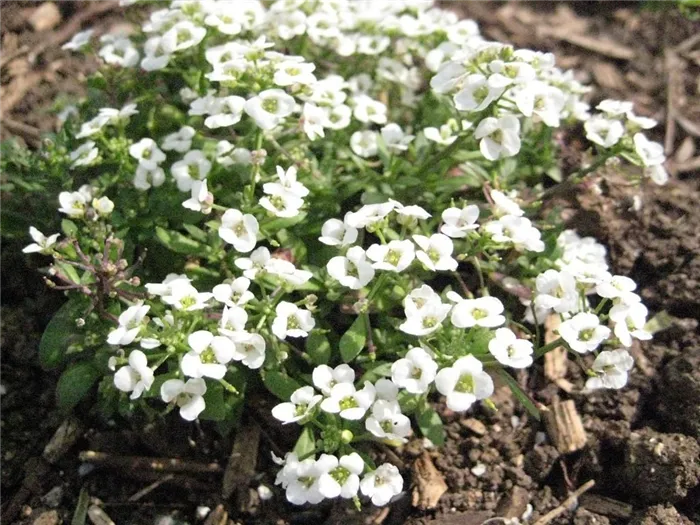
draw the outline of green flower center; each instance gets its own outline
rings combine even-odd
[[[431,261],[434,263],[438,262],[440,258],[440,254],[437,250],[433,248],[428,251],[427,254]]]
[[[146,148],[142,153],[142,158],[145,159],[150,159],[152,155],[152,151],[151,148]]]
[[[198,166],[193,164],[188,166],[188,175],[193,179],[198,179],[200,175],[199,167]]]
[[[579,331],[579,339],[582,341],[587,341],[591,340],[594,335],[595,330],[591,328]]]
[[[484,310],[477,308],[475,308],[472,312],[472,317],[477,320],[483,319],[487,317],[488,313]]]
[[[296,406],[294,411],[294,415],[295,417],[299,417],[303,415],[307,412],[308,404],[304,403],[301,403]]]
[[[298,319],[294,316],[293,315],[288,317],[287,322],[287,326],[288,330],[293,329],[297,329],[300,327]]]
[[[354,397],[350,396],[347,396],[340,401],[339,404],[341,411],[359,407],[358,403],[357,402]]]
[[[280,210],[284,209],[285,205],[284,200],[281,196],[277,195],[275,195],[269,198],[270,202],[275,209]]]
[[[349,478],[351,474],[349,470],[341,466],[339,466],[330,472],[330,476],[340,485],[343,486]]]
[[[491,133],[490,137],[493,141],[498,143],[501,144],[503,140],[503,133],[501,129],[497,129]]]
[[[270,99],[265,99],[262,103],[262,107],[266,112],[271,113],[275,113],[277,112],[279,107],[279,103],[277,99],[273,98],[268,98]]]
[[[313,485],[316,480],[316,478],[309,476],[302,476],[304,477],[299,477],[298,480],[304,487],[308,489]]]
[[[431,328],[435,327],[438,323],[437,318],[430,316],[428,317],[424,317],[422,323],[423,327],[426,328]]]
[[[294,67],[288,67],[290,68],[286,68],[285,71],[288,75],[292,76],[296,76],[300,74],[301,72],[302,71],[298,68]]]
[[[384,262],[386,262],[393,266],[397,266],[399,262],[401,257],[401,253],[397,250],[389,249],[384,259]]]
[[[214,351],[210,348],[205,349],[200,355],[200,359],[202,363],[209,364],[216,363],[217,361]]]
[[[474,389],[474,380],[472,375],[468,374],[463,374],[459,379],[455,387],[455,391],[462,393],[473,393]]]
[[[474,91],[473,96],[475,100],[479,102],[483,102],[486,98],[487,97],[489,92],[488,88],[484,85],[482,85]]]
[[[197,301],[196,302],[196,298],[191,296],[187,296],[187,297],[182,298],[180,302],[183,308],[190,308],[190,307],[195,305]]]

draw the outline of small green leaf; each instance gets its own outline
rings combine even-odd
[[[83,337],[76,325],[76,319],[83,315],[86,307],[82,301],[76,299],[72,299],[63,305],[56,313],[48,324],[42,336],[39,346],[39,361],[42,367],[46,369],[53,369],[59,367],[65,360],[67,350],[70,345]]]
[[[472,327],[468,334],[468,347],[469,353],[476,354],[487,354],[489,342],[495,337],[495,331],[482,327]]]
[[[328,363],[331,355],[331,346],[329,340],[324,334],[312,332],[307,339],[305,347],[307,353],[315,365],[324,365]]]
[[[61,222],[61,227],[65,235],[69,237],[75,237],[79,231],[77,225],[72,221],[68,219],[63,219]]]
[[[301,386],[297,381],[283,373],[278,371],[272,370],[265,373],[263,377],[263,381],[268,390],[278,398],[284,401],[289,401],[291,394]]]
[[[532,400],[529,397],[520,387],[512,376],[504,369],[498,369],[499,375],[503,378],[510,388],[515,396],[535,419],[540,420],[541,416],[539,411]]]
[[[343,335],[340,339],[339,343],[339,347],[342,359],[346,363],[351,361],[358,356],[361,351],[365,346],[367,334],[367,330],[366,315],[360,314],[347,331]]]
[[[84,525],[86,522],[87,513],[90,501],[90,497],[87,490],[84,486],[80,492],[76,508],[71,521],[71,525]]]
[[[359,383],[362,385],[366,380],[372,383],[376,383],[379,379],[387,377],[391,375],[391,371],[392,363],[388,362],[377,361],[373,363],[372,362],[371,367],[366,367],[368,368],[362,376]]]
[[[292,451],[300,458],[311,455],[314,451],[316,446],[314,433],[312,425],[306,425],[303,429]]]
[[[198,242],[178,232],[166,230],[160,227],[156,227],[156,236],[163,245],[174,252],[184,254],[202,254],[203,249],[204,247]]]
[[[71,365],[63,372],[58,381],[56,393],[57,397],[57,404],[59,409],[65,411],[69,411],[77,405],[88,393],[101,375],[99,371],[92,362],[86,361],[79,361]]]
[[[658,332],[666,329],[672,326],[675,320],[676,319],[667,313],[669,312],[663,310],[658,313],[645,324],[644,329],[645,330],[653,335]]]
[[[438,414],[432,407],[426,406],[426,408],[419,413],[417,417],[417,422],[421,433],[437,446],[443,445],[445,441],[445,434],[443,422]]]
[[[200,228],[192,224],[184,223],[183,228],[197,241],[204,242],[208,242],[208,237],[206,232]]]
[[[205,410],[198,416],[201,420],[220,421],[224,420],[227,414],[227,407],[224,398],[224,390],[223,386],[217,383],[208,382],[207,390],[203,397],[205,402]]]

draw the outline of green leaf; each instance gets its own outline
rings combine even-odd
[[[367,381],[374,383],[380,379],[387,377],[391,375],[391,371],[392,363],[388,362],[376,361],[372,366],[368,368],[362,376],[359,382],[362,386],[366,380]]]
[[[314,452],[316,444],[315,441],[315,437],[312,425],[306,425],[303,429],[292,451],[300,458],[310,455]]]
[[[205,410],[200,414],[199,418],[203,420],[217,421],[221,421],[225,419],[227,414],[227,406],[224,399],[224,389],[222,384],[209,382],[207,386],[207,390],[203,397],[205,402]]]
[[[202,244],[178,232],[166,230],[160,227],[156,227],[156,236],[163,245],[174,252],[184,254],[202,254],[203,248]]]
[[[72,221],[68,219],[63,219],[61,222],[61,227],[65,235],[69,237],[75,237],[79,231],[77,225]]]
[[[503,378],[510,388],[515,396],[535,419],[540,420],[540,413],[534,403],[526,393],[522,391],[522,390],[513,377],[504,369],[498,369],[499,375]]]
[[[207,242],[208,237],[206,232],[200,228],[192,224],[184,223],[183,228],[197,241],[203,242]]]
[[[87,489],[83,487],[80,492],[76,508],[71,521],[71,525],[84,525],[86,521],[87,513],[90,501],[90,497]]]
[[[76,319],[82,316],[85,310],[84,302],[74,299],[65,303],[56,313],[48,324],[42,336],[39,346],[39,361],[42,367],[46,369],[53,369],[57,368],[65,362],[67,350],[69,346],[82,338],[83,334],[79,332],[76,323]]]
[[[278,398],[284,401],[289,401],[291,394],[301,386],[297,381],[282,372],[272,370],[266,372],[263,377],[263,381],[267,389]]]
[[[426,406],[426,408],[419,413],[417,417],[418,426],[422,434],[429,439],[437,446],[443,445],[445,441],[445,434],[443,422],[435,410],[431,406]]]
[[[467,344],[470,354],[487,354],[489,342],[495,337],[495,331],[482,327],[472,327],[468,334],[468,342]]]
[[[339,347],[342,359],[346,363],[357,357],[366,344],[367,328],[366,315],[360,314],[347,331],[341,336],[339,343]]]
[[[319,333],[314,333],[312,332],[307,339],[305,347],[307,353],[315,365],[324,365],[328,363],[331,355],[331,345],[326,335]]]
[[[63,411],[69,411],[77,405],[89,392],[100,376],[100,372],[91,361],[79,361],[69,366],[62,374],[59,378],[56,391],[58,408]]]

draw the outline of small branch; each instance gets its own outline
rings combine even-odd
[[[136,502],[157,488],[161,485],[170,481],[175,477],[174,474],[169,474],[152,483],[144,488],[140,490],[128,498],[128,502]]]
[[[182,460],[175,458],[144,457],[138,456],[116,456],[97,451],[87,450],[79,453],[79,460],[85,462],[107,467],[128,470],[146,470],[162,472],[184,472],[192,474],[221,474],[223,471],[222,467],[216,463],[211,463],[207,464],[203,463]]]
[[[590,480],[585,483],[575,491],[557,507],[535,522],[534,525],[546,525],[562,514],[569,510],[570,507],[575,504],[580,496],[592,488],[595,484],[595,480]]]

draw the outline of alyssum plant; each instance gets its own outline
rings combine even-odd
[[[153,12],[138,32],[129,36],[102,35],[97,48],[105,68],[89,81],[90,95],[79,111],[65,111],[63,129],[35,162],[61,176],[62,233],[46,237],[32,227],[33,243],[24,250],[52,256],[46,283],[70,298],[52,322],[41,346],[45,366],[67,366],[59,383],[59,401],[71,408],[99,381],[100,410],[157,418],[174,409],[186,420],[215,419],[223,432],[235,425],[246,395],[262,384],[282,400],[271,412],[282,423],[302,426],[298,445],[282,459],[277,481],[294,504],[363,495],[382,506],[402,490],[403,480],[396,465],[375,465],[365,448],[373,441],[399,446],[412,432],[412,422],[437,445],[443,440],[441,419],[428,402],[440,394],[452,411],[467,411],[475,402],[489,402],[498,375],[531,410],[535,410],[510,374],[557,346],[572,352],[588,373],[586,388],[623,388],[633,361],[627,349],[634,340],[652,337],[645,329],[647,312],[629,278],[609,274],[603,245],[564,229],[558,216],[541,214],[546,179],[581,182],[606,163],[638,165],[637,178],[665,182],[663,149],[642,134],[656,122],[634,114],[630,103],[605,100],[592,115],[582,97],[588,90],[554,65],[554,56],[482,39],[476,25],[421,0],[280,0],[273,2],[186,1]],[[582,125],[590,145],[584,164],[574,173],[559,173],[559,147],[553,132]],[[544,345],[538,326],[551,314],[560,316],[559,339]],[[96,44],[90,31],[78,34],[66,47],[77,51]]]

